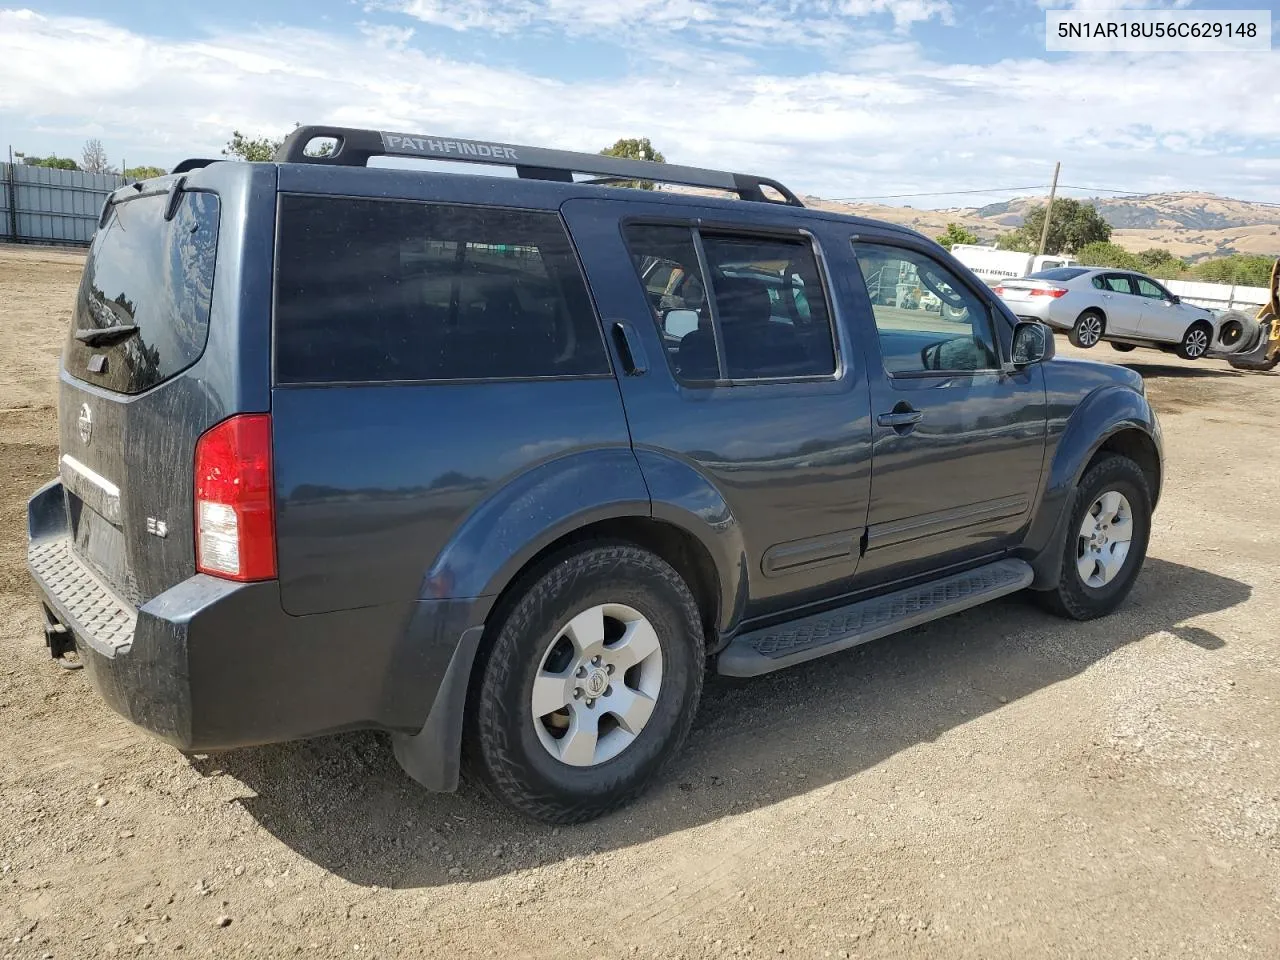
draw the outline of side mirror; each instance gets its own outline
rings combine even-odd
[[[1012,365],[1017,368],[1041,362],[1055,356],[1053,331],[1044,324],[1032,321],[1019,321],[1015,327],[1012,344]]]
[[[667,311],[663,319],[663,328],[666,335],[675,338],[681,338],[697,329],[699,325],[698,313],[693,310],[681,309]]]
[[[1168,302],[1171,305],[1177,305],[1181,303],[1180,297],[1176,295],[1170,294]]]

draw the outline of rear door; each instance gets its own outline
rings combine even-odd
[[[122,596],[136,606],[193,574],[192,459],[196,439],[219,414],[209,384],[190,372],[205,351],[210,330],[223,205],[217,192],[192,189],[175,196],[151,189],[112,205],[88,252],[62,360],[60,392],[60,472],[66,493],[74,550]]]
[[[563,206],[604,322],[628,329],[649,360],[645,369],[619,378],[635,450],[659,513],[668,497],[696,493],[707,522],[737,523],[746,545],[751,617],[850,590],[866,519],[870,478],[869,398],[862,362],[836,324],[839,306],[824,265],[825,239],[797,228],[793,213],[747,202],[734,209],[582,199]],[[703,492],[710,486],[727,503],[732,517],[717,517]]]

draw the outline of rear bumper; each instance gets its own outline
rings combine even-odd
[[[1007,307],[1020,319],[1037,321],[1061,329],[1069,329],[1072,324],[1063,322],[1062,318],[1055,315],[1053,308],[1056,302],[1053,298],[1043,297],[1038,297],[1033,299],[1017,300],[1004,300]]]
[[[242,584],[196,574],[135,609],[120,598],[71,550],[62,485],[55,482],[41,489],[30,501],[28,567],[49,617],[67,629],[96,689],[115,711],[184,751],[199,751],[275,742],[368,727],[411,733],[421,731],[465,629],[483,623],[487,599],[423,601],[300,617],[283,612],[277,581]]]

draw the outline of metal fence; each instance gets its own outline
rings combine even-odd
[[[99,174],[0,162],[0,241],[87,245],[92,239],[106,196],[126,182],[119,174]]]
[[[1174,280],[1163,281],[1169,290],[1186,302],[1212,310],[1237,310],[1252,313],[1259,307],[1268,302],[1270,295],[1268,288],[1242,285]]]

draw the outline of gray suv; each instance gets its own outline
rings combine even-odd
[[[783,184],[748,175],[486,142],[327,127],[297,129],[272,163],[185,161],[170,175],[120,189],[109,198],[84,268],[60,369],[60,471],[29,500],[29,562],[54,657],[75,658],[112,708],[184,751],[210,751],[370,727],[389,732],[402,767],[429,789],[454,790],[462,772],[524,814],[554,822],[582,821],[620,806],[649,784],[689,735],[707,669],[742,678],[792,667],[1024,589],[1066,618],[1101,617],[1122,602],[1141,570],[1163,473],[1159,427],[1136,374],[1119,367],[1056,358],[1047,328],[1018,318],[936,243],[899,226],[804,208]],[[507,164],[516,178],[368,167],[375,156]],[[733,199],[631,188],[639,180],[725,190]],[[307,150],[320,137],[334,148],[326,157]]]

